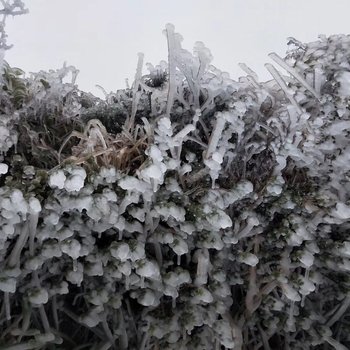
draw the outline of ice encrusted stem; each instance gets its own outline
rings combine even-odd
[[[119,328],[121,335],[119,339],[119,346],[121,350],[125,350],[128,349],[128,336],[126,331],[124,318],[123,313],[121,309],[118,309]]]
[[[297,109],[300,114],[302,113],[302,109],[301,108],[296,101],[293,95],[293,94],[286,84],[284,80],[280,74],[272,64],[266,63],[265,66],[266,68],[270,73],[284,92],[286,96],[294,107]]]
[[[317,98],[321,97],[319,95],[305,80],[294,68],[289,66],[280,56],[275,53],[270,53],[268,56],[288,72],[306,89],[310,91],[316,98]]]
[[[327,326],[330,327],[342,317],[345,312],[346,312],[350,305],[350,296],[347,296],[343,301],[337,312],[335,313],[327,323]]]
[[[226,121],[221,112],[220,111],[217,115],[216,122],[215,126],[210,138],[208,148],[206,152],[205,158],[207,159],[214,153],[216,149],[223,132],[226,122]]]
[[[26,223],[16,227],[16,231],[18,229],[21,231],[19,236],[13,249],[11,252],[8,262],[8,266],[11,268],[17,266],[17,264],[19,264],[21,252],[25,245],[28,239],[29,227],[30,226]]]
[[[168,46],[168,53],[169,75],[169,86],[167,98],[166,114],[169,118],[170,116],[171,109],[174,101],[176,89],[176,63],[175,52],[176,48],[175,41],[175,31],[174,33],[175,27],[171,24],[166,24],[166,31]]]
[[[117,349],[116,348],[114,340],[114,337],[108,325],[107,320],[107,316],[105,311],[102,317],[102,326],[105,333],[113,349]]]
[[[10,321],[11,319],[11,310],[10,301],[9,292],[4,292],[4,300],[5,308],[6,320]]]
[[[135,118],[137,110],[138,103],[140,99],[141,96],[138,90],[139,86],[142,76],[142,70],[144,54],[142,53],[138,53],[138,61],[137,68],[135,76],[135,80],[133,88],[133,94],[132,109],[130,118],[127,126],[127,130],[132,130],[134,126]]]

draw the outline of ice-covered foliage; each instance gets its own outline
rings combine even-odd
[[[302,349],[349,348],[350,264],[350,136],[350,63],[350,35],[321,37],[316,42],[303,44],[291,38],[285,59],[273,54],[269,55],[277,63],[265,65],[273,77],[269,82],[259,82],[257,75],[242,63],[246,76],[237,81],[210,64],[212,56],[203,43],[196,43],[192,53],[182,48],[180,36],[170,24],[165,30],[169,48],[168,61],[155,66],[147,64],[149,74],[142,75],[143,55],[140,55],[135,81],[131,87],[109,94],[102,100],[79,90],[75,84],[76,68],[70,67],[25,76],[20,70],[6,66],[2,78],[0,133],[0,316],[0,345],[6,349],[110,349]]]

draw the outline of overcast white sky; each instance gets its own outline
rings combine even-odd
[[[162,32],[167,22],[173,23],[177,30],[184,38],[183,46],[191,51],[195,41],[203,41],[210,49],[214,57],[213,64],[223,71],[229,72],[234,79],[244,74],[237,65],[240,61],[246,63],[258,73],[263,80],[269,79],[269,74],[265,72],[264,63],[269,61],[267,53],[274,51],[284,56],[286,48],[286,38],[292,36],[304,42],[317,40],[318,34],[350,33],[350,0],[171,0],[25,0],[30,13],[26,15],[7,19],[8,42],[15,45],[5,56],[10,64],[31,72],[61,67],[64,61],[81,70],[77,81],[81,90],[90,91],[97,95],[101,95],[94,85],[99,83],[109,92],[125,87],[125,77],[132,82],[135,72],[138,52],[145,53],[145,62],[156,64],[163,59],[167,60],[167,50],[166,39]]]

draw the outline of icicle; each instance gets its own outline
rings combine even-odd
[[[172,308],[175,309],[176,307],[176,297],[172,297]]]
[[[120,229],[118,235],[118,239],[120,242],[123,238],[123,231],[121,230]]]
[[[177,265],[180,266],[181,264],[181,255],[177,255]]]
[[[271,58],[283,68],[290,73],[293,77],[299,81],[301,85],[305,87],[305,89],[309,90],[316,98],[320,97],[318,93],[308,84],[305,80],[295,69],[291,67],[280,57],[275,53],[270,53],[268,56]]]
[[[78,269],[78,264],[77,259],[73,259],[73,270],[75,273]]]
[[[144,288],[144,276],[141,276],[141,288]]]

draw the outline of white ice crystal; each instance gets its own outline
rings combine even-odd
[[[57,170],[59,171],[56,171],[50,175],[48,183],[51,188],[55,188],[56,187],[60,189],[63,189],[65,184],[66,178],[66,177],[63,171],[61,170]]]
[[[66,273],[65,278],[71,283],[80,286],[82,282],[84,277],[83,274],[83,270],[84,268],[82,264],[78,262],[77,266],[75,271],[71,270],[68,270]]]
[[[335,79],[339,82],[340,86],[338,90],[338,94],[343,97],[350,97],[350,72],[348,71],[340,71],[342,72],[337,72],[335,75]]]
[[[214,228],[221,229],[227,228],[232,226],[232,221],[230,217],[222,210],[218,209],[214,209],[209,205],[205,205],[203,209],[206,214],[206,218],[207,220]]]
[[[137,299],[137,300],[141,305],[146,306],[157,306],[159,303],[159,301],[155,294],[152,290],[148,289],[147,289],[141,293],[140,294]]]
[[[75,239],[68,239],[62,242],[61,243],[61,248],[62,252],[68,255],[73,259],[77,259],[80,255],[81,244]]]
[[[32,271],[36,270],[41,267],[44,262],[43,258],[38,256],[34,257],[32,257],[27,259],[24,264],[24,267],[28,270],[32,270]]]
[[[140,180],[135,177],[131,176],[125,176],[124,178],[120,179],[118,183],[119,187],[125,190],[130,191],[135,191],[139,192],[144,193],[148,188],[147,184],[143,181]]]
[[[203,287],[200,287],[196,290],[195,291],[193,297],[192,302],[196,303],[201,302],[206,303],[210,303],[214,300],[212,295],[207,289]]]
[[[164,282],[168,285],[172,287],[177,287],[181,285],[181,284],[188,283],[192,280],[191,279],[189,272],[185,270],[179,269],[172,272],[170,272],[166,274],[164,278]]]
[[[155,208],[156,212],[160,215],[161,215],[167,220],[171,217],[180,222],[185,221],[185,216],[186,212],[184,208],[179,206],[177,206],[171,203],[167,203],[167,204],[162,206],[156,205]]]
[[[302,285],[299,291],[302,295],[307,295],[314,291],[315,291],[316,286],[315,285],[312,281],[302,276],[298,277],[301,278],[303,284]]]
[[[4,292],[13,293],[15,293],[16,289],[16,280],[15,278],[1,277],[0,278],[0,290]]]
[[[39,305],[45,304],[48,302],[48,298],[49,296],[47,290],[43,288],[35,288],[28,291],[28,299],[32,304]]]
[[[141,276],[143,277],[156,279],[160,276],[160,272],[159,267],[156,262],[148,260],[139,260],[137,264],[136,273]]]
[[[29,200],[29,207],[31,212],[34,213],[38,213],[42,210],[40,202],[37,198],[31,197]]]
[[[314,261],[314,255],[310,252],[308,250],[304,250],[302,254],[299,258],[300,262],[307,268],[309,268],[313,265]]]
[[[127,260],[130,256],[130,249],[128,244],[124,243],[117,243],[113,242],[110,248],[110,252],[113,257],[123,262]]]
[[[80,318],[81,322],[82,322],[86,325],[91,328],[96,327],[100,322],[100,318],[98,314],[90,311],[89,313],[85,315]]]
[[[79,174],[75,175],[72,175],[67,178],[64,184],[64,187],[68,192],[72,192],[81,190],[84,186],[84,181],[85,177],[84,177]]]
[[[177,255],[180,256],[184,254],[188,253],[188,246],[186,242],[180,237],[175,237],[172,243],[170,243],[170,246]]]
[[[340,202],[336,204],[336,207],[334,211],[333,212],[333,216],[334,216],[340,219],[349,219],[350,217],[350,206],[347,205],[343,203]]]
[[[259,260],[256,255],[255,255],[251,253],[244,253],[240,255],[239,260],[241,262],[246,264],[250,266],[256,266],[258,264]]]
[[[288,299],[292,301],[297,302],[301,300],[301,298],[297,291],[291,286],[287,283],[282,283],[281,286],[284,294]]]
[[[8,171],[8,165],[4,163],[0,163],[0,175],[6,174]]]

